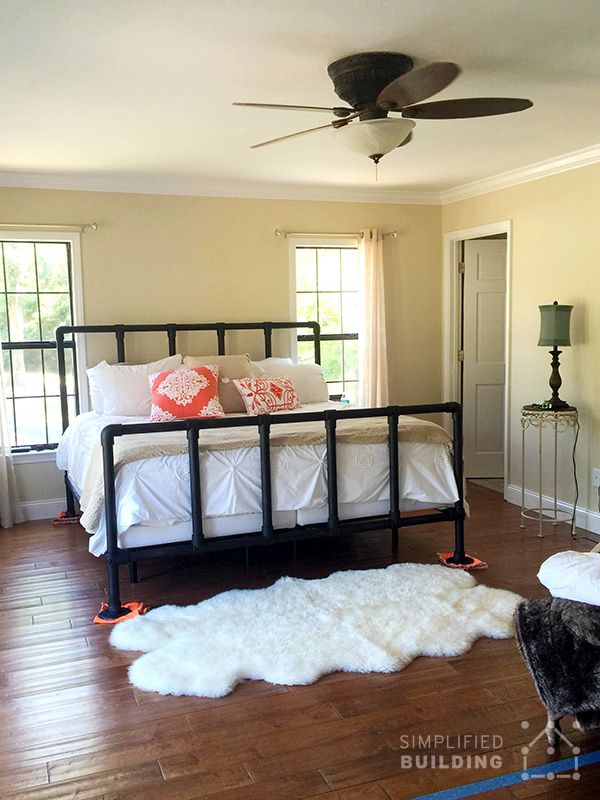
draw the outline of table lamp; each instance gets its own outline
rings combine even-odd
[[[569,305],[559,305],[557,300],[551,305],[540,305],[540,333],[538,346],[547,346],[551,347],[550,353],[552,370],[549,384],[552,391],[552,397],[543,405],[551,410],[559,411],[571,408],[568,403],[561,399],[558,393],[562,383],[559,371],[559,355],[563,352],[557,348],[571,345],[570,336],[570,318],[573,306]]]

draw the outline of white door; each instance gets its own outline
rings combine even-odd
[[[505,343],[506,263],[506,239],[475,240],[465,240],[463,314],[463,347],[464,353],[463,376],[464,444],[465,477],[477,478],[498,478],[504,476],[504,411]]]

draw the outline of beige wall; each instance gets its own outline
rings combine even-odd
[[[0,222],[31,223],[98,223],[98,230],[82,234],[82,249],[85,319],[86,323],[289,319],[290,310],[288,242],[274,235],[275,227],[299,231],[346,232],[368,227],[399,231],[398,239],[386,239],[385,258],[391,401],[405,403],[439,401],[441,394],[441,209],[436,206],[206,198],[88,192],[0,189]],[[25,478],[29,471],[23,466],[19,471],[23,493],[32,500],[38,497],[38,479],[33,499]],[[150,353],[136,339],[127,355],[134,360]],[[57,482],[48,477],[52,490],[54,498]],[[92,359],[101,353],[92,349]]]
[[[594,165],[448,205],[443,208],[443,230],[449,232],[505,220],[512,220],[512,328],[511,335],[512,363],[510,377],[511,425],[511,457],[509,481],[518,486],[521,482],[520,453],[520,407],[526,403],[539,402],[549,395],[550,358],[546,348],[538,348],[539,318],[538,305],[556,300],[573,305],[572,330],[572,348],[564,348],[561,370],[563,381],[561,396],[580,409],[582,427],[578,447],[578,466],[583,506],[598,511],[597,491],[591,487],[591,468],[600,466],[600,238],[598,231],[600,216],[600,166]],[[561,459],[560,497],[567,501],[572,499],[568,457],[565,452]],[[534,490],[533,470],[528,468],[526,487]]]

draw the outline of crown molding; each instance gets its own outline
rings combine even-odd
[[[598,144],[553,158],[534,163],[527,166],[502,173],[440,192],[441,205],[445,205],[514,186],[524,183],[586,166],[600,162],[600,144]]]
[[[438,191],[406,191],[397,188],[329,187],[313,185],[293,185],[247,182],[209,180],[199,178],[113,175],[79,175],[64,173],[45,173],[0,171],[0,187],[15,188],[146,194],[183,196],[291,200],[327,201],[355,203],[412,204],[440,205],[440,197]]]
[[[442,191],[410,190],[380,186],[376,188],[279,184],[252,182],[223,181],[177,176],[97,175],[0,171],[0,188],[18,188],[186,196],[360,203],[445,205],[600,162],[600,144],[592,146]]]

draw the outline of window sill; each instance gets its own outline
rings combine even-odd
[[[46,450],[42,451],[35,451],[12,453],[13,463],[18,465],[21,464],[48,462],[56,462],[56,450]]]

